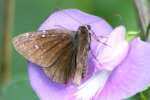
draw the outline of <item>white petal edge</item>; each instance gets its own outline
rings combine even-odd
[[[93,76],[79,87],[76,89],[79,90],[75,93],[75,97],[77,98],[77,100],[79,99],[84,100],[89,100],[94,96],[95,96],[97,92],[100,92],[103,88],[109,77],[111,73],[111,72],[106,70],[103,70],[96,72]]]

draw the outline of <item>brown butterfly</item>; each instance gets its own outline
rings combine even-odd
[[[46,30],[38,32],[30,32],[26,33],[16,36],[13,40],[13,44],[17,51],[27,59],[33,63],[34,63],[41,66],[47,76],[53,81],[60,83],[67,84],[69,80],[72,80],[74,84],[75,84],[79,85],[81,80],[82,79],[86,77],[87,69],[87,60],[88,52],[90,47],[91,39],[90,32],[89,30],[91,29],[89,25],[84,25],[79,27],[77,31],[72,31],[65,29],[58,28],[54,29]]]

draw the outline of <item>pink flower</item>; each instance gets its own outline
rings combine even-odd
[[[94,33],[98,36],[96,37],[100,36],[109,37],[101,39],[101,40],[106,42],[107,45],[104,45],[92,38],[91,49],[89,53],[88,64],[89,70],[88,76],[89,78],[79,86],[77,88],[71,84],[66,85],[55,83],[48,79],[48,78],[38,66],[29,62],[29,76],[31,85],[34,90],[41,100],[98,100],[119,100],[127,98],[134,95],[139,92],[145,90],[148,86],[150,82],[150,55],[149,50],[150,52],[150,44],[142,41],[141,42],[140,38],[136,38],[129,43],[125,39],[125,34],[126,32],[124,26],[120,26],[114,29],[110,26],[107,22],[100,18],[74,9],[69,9],[67,10],[59,11],[51,15],[41,26],[38,30],[43,30],[55,28],[57,24],[73,31],[76,31],[81,24],[90,24]],[[91,54],[92,51],[98,60],[98,62]],[[78,21],[74,20],[77,19]]]

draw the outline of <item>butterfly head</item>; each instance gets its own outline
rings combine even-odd
[[[87,32],[91,30],[91,26],[89,25],[83,25],[79,27],[79,30],[84,33],[85,32]]]
[[[85,25],[83,25],[78,28],[80,29],[84,29],[91,30],[91,26],[87,24]]]

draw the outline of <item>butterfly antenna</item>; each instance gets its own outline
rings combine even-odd
[[[102,46],[102,50],[101,54],[102,54],[104,47],[107,46],[111,48],[113,48],[111,46],[107,44],[108,38],[108,37],[101,36],[99,37],[106,38],[107,38],[105,42],[103,42],[98,38],[97,37],[95,33],[91,30],[91,34],[95,40],[103,44]],[[92,51],[91,47],[90,46],[91,54],[98,64],[103,67],[102,63],[99,61]]]
[[[107,37],[100,35],[102,36],[95,36],[97,35],[93,32],[95,31],[90,30],[92,31],[90,33],[93,38],[97,41],[101,43],[106,46],[110,47],[112,47],[108,45],[107,42],[107,41],[109,37],[105,36]],[[103,41],[99,40],[103,38],[107,38],[105,42],[101,42]]]
[[[63,13],[71,18],[82,25],[83,23],[69,14],[64,10],[63,12],[62,10]]]
[[[88,25],[94,24],[100,21],[100,19],[98,19],[88,23],[83,23],[74,17],[69,14],[65,11],[63,11],[63,13],[73,19],[80,24],[83,25],[85,24]]]
[[[103,67],[102,63],[99,61],[92,51],[93,50],[89,50],[91,51],[92,58],[93,57],[99,65]]]

